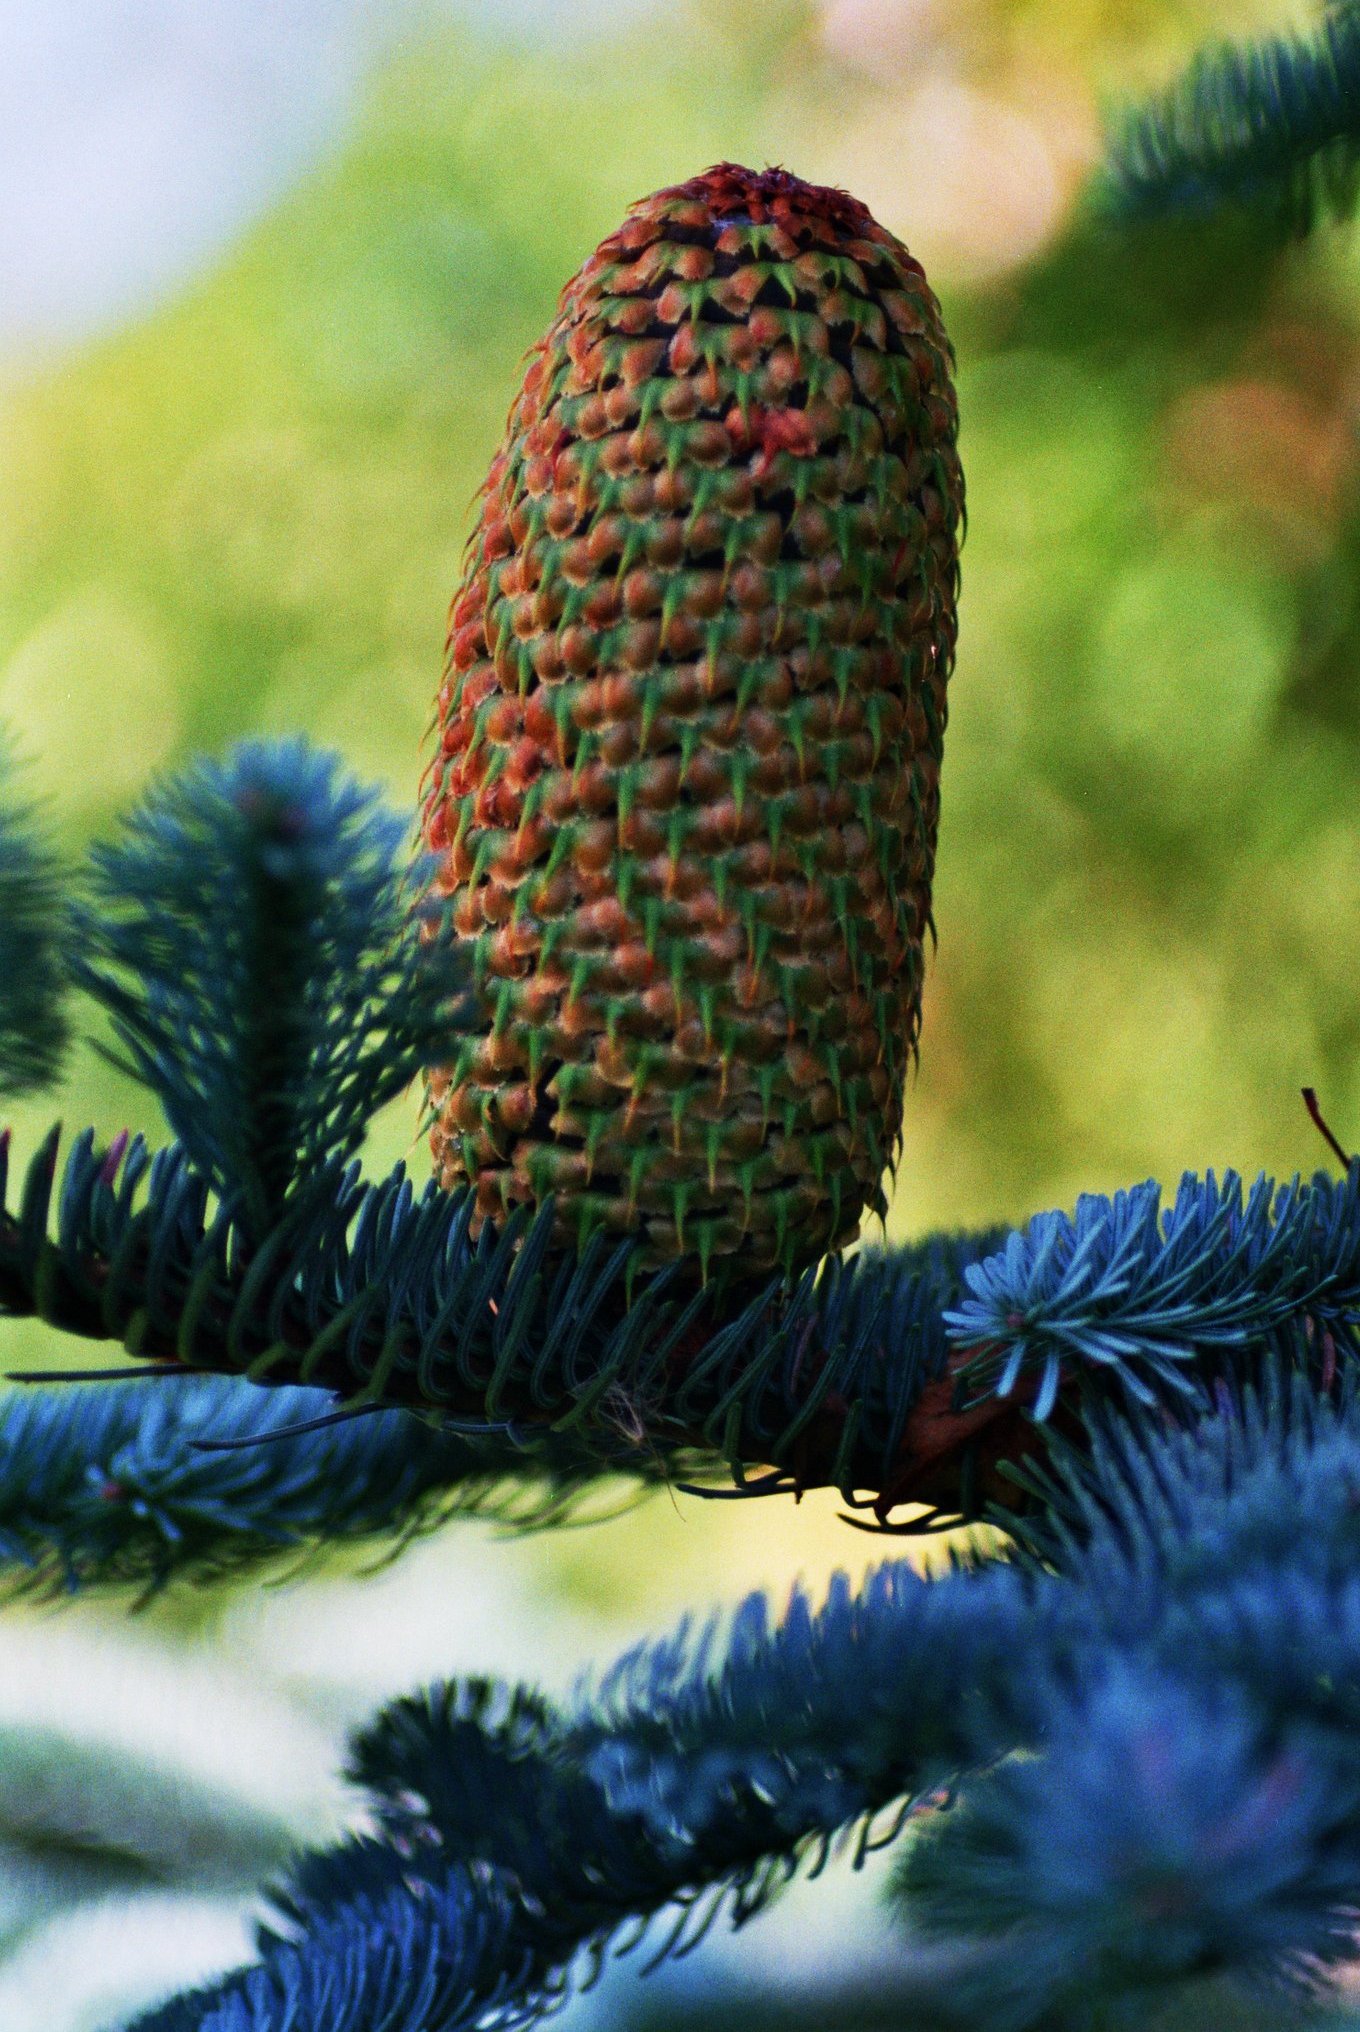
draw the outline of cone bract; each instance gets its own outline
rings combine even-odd
[[[954,653],[961,487],[950,349],[922,269],[857,200],[778,171],[722,166],[638,203],[565,288],[554,323],[534,352],[486,483],[453,616],[423,817],[462,936],[475,941],[486,1030],[430,1079],[436,1173],[446,1185],[474,1184],[479,1220],[554,1195],[564,1240],[603,1228],[644,1236],[647,1257],[753,1272],[797,1268],[851,1237],[865,1208],[884,1210],[883,1173],[899,1149],[904,1078],[916,1041],[938,809],[946,682]]]

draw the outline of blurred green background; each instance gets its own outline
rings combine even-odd
[[[1343,1141],[1360,1141],[1360,831],[1354,807],[1360,735],[1360,266],[1350,230],[1275,250],[1230,227],[1114,237],[1085,222],[1081,199],[1107,101],[1172,75],[1199,41],[1301,17],[1239,0],[729,0],[453,16],[347,3],[347,85],[290,156],[147,282],[15,328],[0,355],[0,704],[72,849],[109,824],[155,769],[251,730],[307,730],[411,807],[471,501],[499,435],[525,349],[548,322],[560,286],[634,197],[728,155],[850,187],[926,261],[956,343],[969,507],[960,649],[947,741],[933,967],[890,1232],[995,1220],[1183,1167],[1308,1172],[1327,1157],[1298,1099],[1314,1083]],[[226,1603],[170,1604],[131,1637],[103,1613],[31,1619],[0,1684],[18,1738],[49,1716],[54,1673],[95,1688],[66,1731],[81,1744],[150,1669],[218,1735],[214,1701],[249,1698],[260,1744],[308,1730],[308,1799],[240,1830],[249,1754],[201,1779],[228,1833],[204,1806],[195,1862],[132,1850],[133,1888],[38,1869],[48,1822],[0,1789],[0,1834],[19,1857],[14,1928],[0,1907],[0,2022],[8,2032],[82,2032],[130,1997],[239,1952],[239,1885],[279,1836],[337,1810],[327,1778],[339,1726],[418,1675],[475,1665],[557,1670],[700,1601],[873,1554],[822,1505],[706,1507],[662,1498],[626,1523],[512,1547],[457,1530],[387,1580],[327,1580]],[[152,1126],[144,1099],[82,1048],[61,1097],[15,1111],[21,1147],[52,1119]],[[372,1161],[424,1164],[411,1097],[374,1131]],[[192,1733],[165,1763],[161,1833],[194,1804]],[[146,1734],[145,1708],[128,1693],[128,1737],[106,1742],[108,1784]],[[71,1359],[27,1328],[7,1334],[11,1360]],[[45,0],[6,0],[0,18],[21,30]],[[101,1786],[81,1770],[94,1835]],[[61,2002],[52,1969],[83,1968]]]

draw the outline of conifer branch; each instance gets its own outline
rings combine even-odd
[[[10,1392],[0,1402],[0,1592],[16,1595],[98,1590],[134,1591],[144,1599],[171,1581],[208,1583],[327,1548],[362,1544],[395,1550],[456,1514],[488,1517],[517,1529],[553,1522],[575,1507],[584,1489],[608,1471],[607,1457],[546,1434],[529,1453],[503,1440],[470,1438],[410,1414],[390,1410],[317,1430],[297,1430],[333,1405],[325,1392],[287,1387],[263,1392],[238,1379],[182,1375],[135,1378],[128,1382]],[[650,1457],[619,1447],[619,1470],[641,1485],[655,1472]]]
[[[665,1701],[690,1681],[702,1700],[706,1649],[686,1636],[628,1657],[577,1714],[555,1710],[533,1693],[476,1684],[397,1704],[356,1745],[352,1774],[369,1790],[381,1832],[302,1858],[274,1899],[279,1918],[261,1937],[261,1964],[171,2011],[139,2021],[133,2032],[329,2031],[331,2020],[309,2015],[304,1973],[334,1957],[339,1985],[361,1986],[374,1911],[438,1914],[452,1887],[471,1882],[512,1902],[513,1913],[460,2018],[390,2015],[391,2032],[422,2032],[474,2022],[496,2002],[496,1985],[517,1980],[520,2013],[533,2016],[564,1989],[568,1966],[583,1946],[599,1957],[629,1922],[636,1947],[655,1918],[673,1906],[661,1953],[673,1953],[708,1927],[726,1903],[739,1920],[759,1912],[814,1847],[893,1799],[925,1769],[947,1769],[962,1739],[965,1669],[997,1670],[1026,1625],[1026,1582],[1002,1569],[937,1590],[902,1567],[878,1574],[857,1602],[844,1588],[816,1618],[799,1599],[789,1629],[770,1633],[757,1599],[738,1615],[721,1684],[767,1713],[782,1699],[784,1722],[807,1708],[801,1763],[786,1772],[783,1745],[752,1742],[734,1718],[731,1752],[667,1734]],[[880,1689],[871,1730],[858,1729],[847,1765],[837,1770],[833,1727],[862,1702],[867,1684]],[[918,1763],[900,1724],[909,1713],[936,1737]],[[821,1664],[829,1682],[800,1679],[797,1701],[787,1701],[787,1675]],[[879,1682],[864,1679],[877,1666],[895,1668]]]
[[[406,866],[406,825],[342,773],[337,759],[299,741],[242,743],[223,763],[201,762],[152,790],[114,843],[94,849],[90,898],[77,913],[76,978],[109,1012],[129,1070],[155,1092],[198,1172],[217,1194],[241,1203],[250,1233],[260,1238],[330,1165],[352,1156],[375,1109],[404,1089],[430,1059],[452,1049],[469,1010],[470,969],[455,941],[421,938],[438,907],[424,895],[425,865]]]
[[[1004,1760],[969,1783],[957,1811],[937,1816],[904,1854],[894,1886],[903,1912],[926,1938],[972,1947],[952,1971],[953,2009],[979,2032],[1025,2032],[1028,2027],[1078,2023],[1100,2005],[1129,2016],[1150,2012],[1180,1984],[1225,1969],[1265,1993],[1293,1990],[1295,2004],[1326,1993],[1326,1974],[1352,1959],[1360,1888],[1360,1767],[1349,1744],[1286,1720],[1272,1725],[1239,1688],[1190,1680],[1141,1659],[1093,1660],[1083,1684],[1049,1681],[1031,1755]]]
[[[756,1494],[831,1484],[854,1503],[866,1494],[881,1522],[895,1505],[919,1502],[941,1517],[972,1516],[1006,1494],[998,1463],[1033,1451],[1036,1421],[1072,1413],[1085,1395],[1170,1404],[1212,1377],[1248,1381],[1269,1361],[1329,1386],[1354,1358],[1360,1321],[1360,1172],[1285,1186],[1188,1177],[1165,1212],[1154,1184],[1038,1217],[999,1248],[995,1230],[830,1262],[790,1293],[771,1282],[734,1315],[729,1294],[681,1289],[668,1273],[630,1283],[630,1249],[595,1241],[579,1256],[551,1252],[552,1207],[470,1240],[468,1201],[430,1187],[417,1199],[401,1172],[376,1187],[336,1166],[311,1203],[254,1246],[176,1147],[151,1157],[139,1141],[101,1156],[88,1134],[73,1149],[62,1180],[55,1235],[47,1233],[57,1157],[51,1140],[32,1163],[16,1209],[0,1211],[0,1304],[12,1314],[37,1314],[68,1333],[118,1341],[146,1359],[331,1390],[344,1403],[419,1407],[514,1446],[556,1430],[612,1469],[631,1456],[681,1480],[725,1466],[739,1487]]]
[[[1246,1193],[1238,1175],[1184,1177],[1172,1204],[1163,1211],[1160,1186],[1151,1181],[1112,1196],[1082,1195],[1072,1216],[1060,1211],[1039,1214],[990,1258],[963,1269],[969,1295],[946,1318],[954,1343],[976,1350],[961,1373],[969,1391],[1004,1397],[1028,1379],[1034,1390],[1034,1416],[1046,1418],[1066,1380],[1099,1376],[1141,1406],[1198,1388],[1210,1363],[1235,1370],[1239,1356],[1311,1333],[1319,1372],[1355,1352],[1360,1310],[1360,1165],[1337,1184],[1320,1173],[1307,1186],[1296,1179],[1282,1188],[1261,1176]]]
[[[1016,1418],[1011,1400],[953,1416],[942,1308],[961,1293],[960,1265],[995,1246],[995,1230],[829,1264],[789,1294],[774,1280],[733,1314],[714,1290],[687,1291],[669,1274],[631,1279],[632,1246],[595,1241],[581,1254],[552,1254],[552,1205],[471,1241],[469,1201],[429,1187],[417,1198],[400,1170],[377,1186],[334,1166],[315,1193],[261,1241],[243,1236],[231,1203],[212,1205],[207,1185],[178,1146],[151,1155],[140,1140],[99,1153],[89,1132],[74,1145],[61,1179],[54,1233],[48,1234],[58,1166],[54,1137],[37,1154],[11,1210],[0,1170],[0,1306],[12,1315],[38,1315],[67,1334],[119,1342],[147,1360],[332,1389],[343,1402],[415,1406],[513,1444],[551,1430],[568,1435],[607,1468],[652,1456],[678,1477],[773,1466],[777,1485],[882,1489],[897,1474],[900,1456],[919,1464],[917,1483],[982,1427]]]
[[[1354,1586],[1360,1409],[1352,1392],[1333,1410],[1298,1386],[1232,1407],[1205,1397],[1164,1455],[1145,1431],[1108,1418],[1100,1453],[1060,1457],[1051,1473],[1083,1520],[1057,1564],[1029,1553],[926,1581],[902,1566],[880,1570],[855,1597],[840,1583],[816,1612],[798,1595],[776,1627],[758,1597],[739,1610],[723,1647],[715,1627],[640,1648],[564,1708],[525,1690],[472,1684],[397,1703],[357,1740],[351,1773],[368,1792],[378,1832],[302,1859],[278,1895],[279,1922],[263,1937],[261,1966],[139,2032],[319,2030],[322,2019],[285,2013],[278,2000],[296,1957],[335,1955],[347,1983],[371,1952],[367,1915],[385,1900],[435,1909],[458,1873],[509,1896],[515,1909],[481,1982],[512,1980],[528,2013],[558,1993],[576,1949],[638,1942],[667,1908],[662,1954],[687,1942],[723,1908],[740,1924],[846,1830],[959,1800],[907,1859],[900,1886],[919,1920],[974,1949],[965,1970],[969,2023],[986,2032],[1060,2023],[1075,1999],[1127,2009],[1206,1969],[1315,1987],[1350,1953],[1360,1894],[1360,1763],[1353,1745],[1360,1637]],[[422,2021],[393,2013],[390,2032],[414,2032]],[[268,1995],[271,2009],[247,2014],[250,1994]]]
[[[679,1902],[687,1920],[666,1946],[671,1952],[725,1900],[739,1922],[761,1909],[816,1846],[857,1822],[865,1838],[878,1809],[951,1777],[971,1743],[972,1704],[967,1687],[995,1685],[1006,1658],[1039,1609],[1029,1577],[1000,1563],[938,1588],[903,1564],[879,1570],[856,1597],[841,1579],[820,1611],[796,1590],[781,1624],[772,1628],[765,1599],[754,1595],[737,1611],[723,1644],[719,1622],[636,1648],[563,1710],[527,1691],[471,1682],[396,1702],[356,1741],[349,1771],[371,1800],[384,1840],[404,1855],[460,1856],[511,1874],[538,1911],[543,1945],[553,1958],[585,1940],[601,1947],[623,1921]],[[333,1899],[360,1849],[331,1857],[323,1871],[297,1878],[295,1915]]]
[[[39,830],[33,809],[16,795],[9,753],[0,745],[0,1096],[14,1097],[48,1087],[57,1076],[68,1039],[65,997],[67,982],[63,954],[65,919],[60,864]]]
[[[410,1885],[398,1882],[373,1895],[359,1895],[329,1922],[322,1922],[294,1942],[278,1941],[257,1967],[233,1982],[181,1997],[139,2018],[131,2032],[463,2032],[521,1999],[529,1986],[528,1956],[515,1940],[516,1909],[511,1888],[455,1865],[413,1895]]]
[[[1332,6],[1311,37],[1285,35],[1201,53],[1177,84],[1126,114],[1112,135],[1095,194],[1101,211],[1125,224],[1179,216],[1205,216],[1226,207],[1254,209],[1296,233],[1306,232],[1320,217],[1349,217],[1360,193],[1360,9],[1351,0]]]
[[[1080,1652],[1063,1661],[1041,1642],[1034,1660],[1036,1756],[994,1764],[964,1788],[962,1812],[939,1820],[904,1858],[897,1885],[915,1926],[972,1946],[952,1975],[961,2020],[998,2032],[1054,2021],[1106,2001],[1144,2015],[1159,1993],[1195,1974],[1225,1969],[1269,1989],[1283,1983],[1299,1996],[1324,1990],[1330,1970],[1353,1959],[1360,1898],[1360,1767],[1354,1733],[1360,1654],[1355,1588],[1360,1420],[1353,1379],[1334,1408],[1301,1382],[1272,1377],[1265,1392],[1235,1402],[1221,1390],[1179,1431],[1099,1410],[1080,1448],[1054,1439],[1049,1469],[1027,1471],[1043,1503],[1019,1529],[1022,1562],[1071,1590],[1084,1627]]]

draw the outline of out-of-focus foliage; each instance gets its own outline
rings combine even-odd
[[[1231,44],[1198,55],[1182,80],[1126,118],[1113,139],[1101,190],[1108,213],[1125,224],[1176,214],[1207,215],[1223,204],[1255,208],[1267,218],[1304,232],[1321,217],[1350,215],[1360,186],[1360,13],[1352,0],[1334,0],[1312,37],[1276,36],[1255,43]]]
[[[62,944],[67,924],[62,869],[35,823],[34,813],[16,796],[7,754],[0,747],[0,1093],[7,1099],[44,1088],[56,1078],[68,1040],[64,995],[67,979]]]

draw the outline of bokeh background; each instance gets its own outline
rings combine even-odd
[[[890,1233],[998,1219],[1184,1167],[1307,1172],[1326,1158],[1298,1098],[1314,1083],[1343,1139],[1360,1139],[1360,823],[1360,261],[1348,229],[1275,251],[1229,229],[1114,236],[1089,224],[1082,197],[1109,104],[1175,74],[1197,42],[1300,18],[1281,0],[527,0],[0,0],[0,707],[71,850],[106,828],[156,769],[249,731],[307,730],[411,808],[470,503],[500,431],[524,350],[547,323],[560,285],[634,197],[728,155],[850,187],[925,260],[956,341],[970,520],[945,772],[934,965]],[[438,1672],[502,1668],[565,1684],[577,1667],[680,1612],[880,1555],[825,1503],[713,1505],[662,1495],[624,1518],[525,1542],[458,1525],[387,1573],[326,1567],[234,1595],[174,1597],[136,1618],[82,1605],[10,1612],[0,1650],[0,2025],[8,2032],[97,2032],[138,2001],[242,1957],[250,1889],[293,1841],[339,1823],[342,1731],[384,1697]],[[691,1962],[684,2008],[795,1976],[814,1998],[868,1981],[885,1946],[864,1883],[845,1878]],[[51,1120],[154,1127],[146,1100],[82,1046],[61,1094],[14,1112],[21,1147]],[[412,1096],[376,1126],[370,1156],[423,1169]],[[676,2003],[677,1973],[656,2002],[625,1986],[579,2008],[618,2020]],[[7,1329],[7,1365],[71,1358],[29,1327]]]

